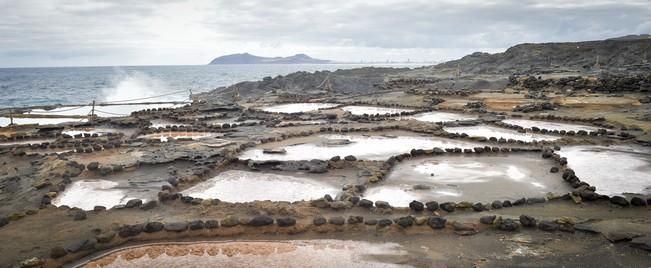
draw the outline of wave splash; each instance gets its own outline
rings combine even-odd
[[[180,92],[177,94],[169,95],[172,91],[166,83],[145,73],[134,71],[128,73],[118,69],[118,74],[113,80],[112,86],[102,90],[101,96],[102,102],[116,102],[123,103],[146,102],[182,101],[188,98],[186,93]]]

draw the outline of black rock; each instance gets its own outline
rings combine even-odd
[[[331,224],[336,225],[344,225],[345,223],[345,219],[343,217],[339,216],[334,216],[336,217],[332,217],[327,221]]]
[[[439,209],[439,205],[438,202],[434,201],[430,201],[425,204],[427,208],[427,210],[431,211],[435,211]]]
[[[190,230],[197,230],[204,229],[205,225],[205,223],[201,220],[193,220],[195,221],[191,221],[188,225]]]
[[[135,236],[141,233],[143,229],[143,224],[135,224],[133,225],[123,225],[120,229],[118,233],[119,236],[124,238],[129,237]]]
[[[364,222],[364,218],[361,216],[351,216],[353,215],[349,216],[347,221],[349,225],[350,224],[356,224]]]
[[[356,161],[357,159],[356,157],[352,155],[347,155],[349,156],[345,156],[344,159],[344,160],[349,161]]]
[[[610,202],[617,205],[623,206],[625,207],[630,205],[628,201],[625,197],[619,196],[613,196],[610,198]]]
[[[327,194],[325,195],[324,196],[324,200],[328,202],[333,202],[334,200],[331,195]]]
[[[65,248],[59,246],[52,248],[50,251],[50,257],[54,259],[57,259],[67,255],[67,252]]]
[[[138,199],[131,199],[126,203],[125,208],[130,208],[139,207],[143,204],[142,200]]]
[[[445,211],[450,212],[454,212],[456,208],[456,204],[452,202],[446,202],[441,204],[440,203],[440,208]]]
[[[490,225],[492,225],[496,217],[495,215],[492,215],[488,216],[484,216],[480,217],[480,223]]]
[[[519,199],[513,202],[514,207],[515,206],[519,206],[522,205],[526,203],[526,199],[524,198],[520,198],[522,199]]]
[[[472,205],[472,209],[477,212],[480,212],[486,210],[485,206],[481,203],[477,202],[479,203],[476,203]]]
[[[84,239],[71,244],[67,246],[66,246],[65,250],[68,252],[72,253],[81,252],[79,251],[93,250],[97,241],[94,239]]]
[[[181,232],[187,230],[188,226],[188,223],[186,222],[174,222],[172,223],[166,223],[164,224],[164,228],[166,231],[175,232]]]
[[[274,223],[274,219],[268,216],[264,215],[260,215],[252,218],[248,225],[256,227],[270,225]]]
[[[506,231],[516,231],[518,230],[520,226],[518,223],[511,219],[504,219],[506,220],[501,221],[498,226],[497,226],[499,230]]]
[[[164,224],[160,222],[149,222],[144,225],[143,231],[146,233],[150,233],[157,232],[163,230],[164,226]]]
[[[630,204],[634,206],[646,206],[647,204],[646,200],[645,200],[642,198],[635,196],[637,197],[633,197],[630,201]]]
[[[559,172],[559,168],[557,167],[551,167],[549,172],[552,173],[557,173]]]
[[[282,217],[276,219],[276,222],[279,227],[287,227],[292,226],[296,224],[296,219],[292,217]]]
[[[433,229],[441,229],[445,228],[447,220],[444,218],[436,216],[432,216],[428,218],[427,224]]]
[[[504,202],[503,200],[502,206],[505,207],[511,207],[513,206],[511,202],[512,201],[506,200]]]
[[[529,204],[544,203],[546,202],[546,199],[543,197],[533,197],[535,198],[530,198],[525,201]]]
[[[526,215],[521,215],[519,219],[522,226],[525,227],[535,227],[536,225],[536,219],[530,216]]]
[[[559,229],[559,224],[549,221],[542,221],[538,224],[538,228],[541,230],[551,232],[555,231]]]
[[[207,229],[214,229],[219,227],[219,221],[217,220],[209,220],[205,221],[204,227]]]
[[[414,221],[413,217],[409,216],[405,216],[407,217],[402,217],[396,220],[396,223],[403,228],[407,228],[413,226],[414,222]]]
[[[74,220],[76,221],[85,220],[87,217],[87,215],[85,211],[81,210],[76,210],[73,215]]]
[[[378,220],[376,219],[366,219],[364,222],[365,225],[376,225],[378,224]]]
[[[155,200],[150,200],[140,206],[140,209],[145,210],[149,210],[155,208],[158,204],[159,203]]]
[[[327,221],[324,217],[318,216],[313,219],[313,223],[315,226],[319,226],[325,224]]]
[[[96,212],[105,211],[106,209],[106,207],[102,206],[94,206],[93,211]]]
[[[377,222],[377,226],[380,227],[380,228],[389,226],[393,224],[393,221],[389,219],[382,219]]]
[[[424,204],[421,202],[415,200],[409,203],[409,208],[415,211],[420,212],[424,210]]]
[[[632,239],[630,243],[631,247],[633,247],[641,249],[648,251],[651,251],[651,237],[650,235],[646,235],[646,236],[637,237]]]
[[[384,201],[376,201],[375,204],[376,207],[379,208],[383,209],[387,209],[391,208],[390,204],[388,202]]]
[[[357,205],[361,207],[368,208],[374,207],[373,206],[373,202],[369,200],[365,199],[361,199],[358,203]]]
[[[491,203],[491,207],[494,209],[500,209],[504,206],[502,206],[502,202],[498,200],[496,200]]]

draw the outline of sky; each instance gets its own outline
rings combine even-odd
[[[558,42],[606,39],[625,35],[651,33],[651,0],[388,0],[329,0],[325,1],[289,0],[199,0],[193,1],[159,0],[0,0],[0,67],[159,65],[187,65],[206,64],[216,56],[247,52],[262,56],[286,56],[302,53],[318,58],[349,62],[370,61],[443,61],[457,58],[476,51],[495,53],[519,43]]]

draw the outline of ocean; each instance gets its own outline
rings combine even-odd
[[[285,75],[293,72],[302,71],[314,72],[320,70],[331,70],[357,68],[367,66],[406,67],[415,68],[423,64],[398,64],[384,65],[350,64],[274,64],[272,65],[206,65],[184,66],[135,66],[113,67],[67,67],[45,68],[0,68],[0,108],[63,104],[87,104],[95,100],[99,102],[128,100],[163,95],[168,95],[155,99],[147,99],[147,101],[176,101],[187,100],[191,89],[194,93],[206,91],[244,81],[259,80],[267,76]]]

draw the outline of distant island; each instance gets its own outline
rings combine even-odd
[[[209,63],[210,65],[231,64],[318,64],[331,63],[330,60],[315,59],[305,54],[297,54],[293,56],[285,57],[263,57],[257,56],[247,53],[243,53],[239,54],[234,54],[222,56],[216,58]]]

